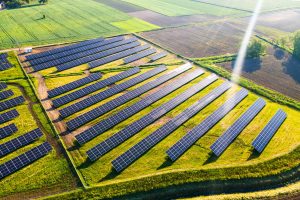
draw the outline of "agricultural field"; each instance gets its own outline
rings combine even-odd
[[[147,10],[145,8],[128,3],[123,1],[117,0],[95,0],[98,2],[114,8],[123,12],[127,13],[141,11]]]

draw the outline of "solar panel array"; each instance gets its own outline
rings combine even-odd
[[[140,70],[138,67],[127,70],[127,71],[120,73],[116,75],[90,85],[79,90],[77,90],[73,92],[53,100],[53,106],[57,108],[65,104],[77,99],[85,96],[96,91],[114,83],[121,80],[131,76],[141,71]]]
[[[237,120],[223,135],[218,138],[214,144],[210,147],[213,152],[216,156],[220,156],[225,150],[234,140],[245,128],[254,118],[263,108],[266,104],[264,100],[260,98],[240,117]]]
[[[35,59],[48,56],[59,53],[65,51],[71,50],[74,49],[87,45],[102,41],[105,40],[102,38],[98,38],[96,39],[85,41],[71,45],[66,46],[64,47],[58,48],[43,52],[35,54],[33,54],[26,56],[26,59],[29,60]]]
[[[34,130],[29,132],[23,135],[13,139],[5,143],[0,145],[0,157],[2,157],[14,151],[31,143],[37,139],[43,136],[43,134],[40,129],[36,129]]]
[[[94,62],[89,63],[89,67],[90,69],[95,68],[108,63],[118,60],[131,55],[138,52],[145,50],[151,47],[149,44],[145,44],[147,45],[140,46],[124,51],[123,50],[118,53],[115,54],[104,58],[102,58],[98,60],[92,61]]]
[[[206,119],[184,136],[175,144],[170,148],[167,151],[169,158],[173,161],[177,160],[181,155],[185,152],[199,139],[208,131],[240,102],[248,95],[248,91],[244,89],[243,89],[237,93],[231,98],[227,100],[224,104],[209,116]]]
[[[94,73],[84,78],[78,80],[59,87],[52,90],[48,91],[48,96],[51,98],[65,93],[70,91],[87,84],[97,80],[103,77],[101,73]]]
[[[33,71],[37,71],[49,68],[55,66],[59,67],[62,65],[68,65],[69,62],[73,62],[72,63],[77,61],[80,62],[80,61],[83,62],[86,58],[84,57],[90,57],[91,55],[98,54],[101,52],[106,53],[105,56],[110,50],[108,49],[114,49],[112,48],[116,47],[129,44],[134,42],[137,41],[137,38],[132,38],[125,40],[118,42],[117,42],[103,46],[98,47],[90,50],[85,50],[81,52],[71,55],[64,57],[63,56],[60,58],[37,65],[33,65],[32,68],[35,70]],[[86,63],[85,61],[84,63],[80,63],[82,64]]]
[[[175,82],[175,81],[162,88],[158,91],[151,94],[140,101],[122,110],[106,119],[105,119],[94,125],[90,128],[86,130],[78,135],[75,136],[80,145],[82,145],[88,141],[92,140],[92,139],[125,120],[147,107],[179,88],[196,78],[203,74],[204,72],[203,71],[199,69],[183,77],[179,80]]]
[[[252,145],[260,154],[263,151],[274,135],[280,127],[287,117],[287,115],[283,110],[279,109],[277,112],[268,123],[257,137],[253,142]]]
[[[56,66],[58,72],[63,71],[77,66],[91,62],[111,55],[114,54],[130,49],[135,47],[140,46],[140,42],[136,41],[125,45],[124,45],[114,48],[104,51],[88,56],[78,59],[74,60],[70,62],[66,63]]]
[[[8,90],[6,91],[0,92],[0,100],[3,100],[8,98],[14,95],[13,91],[12,90]]]
[[[125,141],[142,130],[173,109],[184,102],[191,97],[203,89],[217,80],[219,78],[213,74],[188,89],[184,92],[178,95],[169,101],[160,106],[138,120],[132,123],[117,133],[113,135],[104,141],[87,151],[88,158],[92,161],[96,160],[105,154]]]
[[[124,63],[127,64],[138,60],[153,54],[157,52],[157,50],[155,49],[151,49],[135,54],[124,59]]]
[[[12,124],[8,125],[4,127],[0,128],[0,139],[6,138],[7,137],[18,131],[18,130],[15,124]]]
[[[5,83],[4,83],[0,82],[0,90],[2,90],[8,87],[7,86]]]
[[[1,54],[0,55],[0,59],[5,59],[9,56],[8,55],[7,53],[3,53]]]
[[[0,122],[1,124],[9,121],[17,117],[18,115],[19,117],[19,112],[18,114],[17,110],[13,110],[0,114]]]
[[[162,58],[167,56],[168,54],[166,52],[163,52],[159,53],[155,55],[150,58],[151,59],[151,63],[152,62],[156,61]]]
[[[0,179],[2,179],[7,176],[19,170],[37,160],[48,154],[52,149],[51,145],[47,142],[44,143],[28,151],[23,154],[10,160],[5,163],[0,165]]]
[[[157,144],[174,131],[180,126],[217,98],[230,88],[232,86],[227,82],[226,82],[201,99],[190,107],[185,110],[174,118],[163,125],[158,129],[146,137],[131,148],[111,162],[115,170],[118,172],[122,171],[154,146]]]
[[[8,69],[12,67],[12,66],[9,62],[3,63],[0,62],[0,71],[3,71]]]
[[[88,107],[97,103],[122,91],[131,87],[145,80],[154,76],[163,71],[167,70],[166,66],[161,66],[154,69],[144,73],[125,82],[114,86],[106,90],[91,96],[85,99],[75,103],[60,110],[61,117],[64,118],[73,114]]]
[[[145,84],[131,91],[127,92],[127,93],[100,106],[94,109],[67,122],[67,126],[69,130],[74,130],[87,123],[106,113],[127,102],[133,99],[154,88],[175,77],[176,76],[191,68],[191,64],[186,64],[176,69],[165,75],[161,76],[155,80]]]
[[[5,110],[16,106],[23,103],[25,100],[23,96],[19,96],[14,98],[13,98],[3,102],[0,102],[0,111],[4,111]]]

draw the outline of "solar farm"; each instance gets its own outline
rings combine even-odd
[[[281,187],[289,183],[297,183],[299,176],[300,111],[296,100],[265,88],[266,95],[259,90],[262,86],[241,77],[241,82],[231,81],[223,72],[233,60],[215,61],[220,57],[211,57],[227,52],[229,58],[237,49],[237,45],[244,33],[237,28],[242,22],[231,21],[189,25],[160,29],[151,23],[129,17],[131,12],[141,12],[147,10],[161,14],[171,18],[189,15],[201,15],[224,12],[214,17],[247,17],[253,5],[249,0],[245,6],[232,1],[235,7],[230,7],[220,2],[178,0],[174,6],[170,0],[142,1],[129,0],[115,1],[100,0],[86,4],[80,3],[75,7],[78,14],[81,6],[86,11],[94,5],[94,10],[111,10],[110,19],[103,19],[101,26],[111,20],[110,26],[130,19],[139,22],[130,28],[120,25],[119,30],[99,34],[97,26],[80,25],[91,31],[95,29],[92,35],[81,34],[53,39],[48,46],[46,37],[36,43],[47,45],[33,47],[31,53],[20,49],[0,53],[0,199],[112,199],[116,198],[133,199],[167,199],[186,198],[214,194],[244,193]],[[222,30],[212,43],[196,42],[208,33],[212,33],[214,29]],[[263,6],[263,12],[274,11],[285,4],[281,1],[271,7]],[[77,17],[85,21],[83,16],[92,15],[96,18],[91,10]],[[184,44],[184,34],[194,42]],[[216,46],[225,34],[228,40],[223,39],[218,50]],[[72,5],[61,3],[70,12]],[[2,11],[7,15],[19,9]],[[44,5],[34,10],[45,10],[48,5]],[[199,45],[205,48],[194,51]],[[28,40],[23,44],[35,44]],[[55,1],[48,4],[54,8]],[[54,18],[45,27],[55,22]],[[31,8],[24,7],[24,13]],[[197,56],[190,59],[189,54]],[[63,33],[58,31],[55,35]]]

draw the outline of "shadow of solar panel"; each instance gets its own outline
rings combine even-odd
[[[101,78],[102,76],[102,74],[100,73],[94,73],[84,78],[78,80],[59,87],[52,90],[48,91],[48,96],[51,98],[65,93],[70,91],[87,84],[97,80]]]
[[[43,134],[40,129],[36,129],[34,130],[29,132],[23,135],[9,141],[5,143],[0,145],[0,157],[2,157],[12,152],[33,142],[39,138],[43,136]]]
[[[156,61],[162,58],[167,56],[168,54],[166,52],[163,52],[159,53],[155,55],[150,58],[151,59],[151,63],[152,62]]]
[[[0,165],[0,179],[2,179],[7,176],[19,170],[28,165],[41,158],[48,154],[52,149],[51,145],[47,142],[44,143],[24,153],[19,156],[12,159],[5,163]]]
[[[253,142],[252,145],[255,149],[257,152],[261,153],[265,148],[275,134],[287,117],[287,115],[283,110],[279,109],[277,112],[268,123],[257,137]]]
[[[124,59],[124,64],[127,64],[141,59],[153,54],[157,52],[157,50],[155,49],[150,49],[145,51],[144,51],[133,55]]]
[[[102,38],[96,38],[98,39],[89,40],[82,42],[71,45],[66,46],[64,47],[58,48],[43,52],[35,54],[30,54],[32,55],[25,56],[27,60],[30,60],[39,58],[55,54],[65,51],[70,50],[77,48],[94,43],[105,40]]]
[[[18,131],[18,130],[15,124],[12,124],[8,125],[2,128],[0,128],[0,139],[6,138],[7,137]]]
[[[18,114],[17,110],[13,110],[0,114],[0,122],[1,124],[9,121],[17,117],[18,115],[19,117],[19,112]]]
[[[113,135],[104,141],[87,151],[88,158],[92,161],[96,160],[105,154],[125,141],[142,130],[173,109],[184,102],[188,99],[208,86],[217,80],[219,78],[213,74],[196,84],[191,87],[184,92],[167,102],[152,111],[138,120],[132,123],[117,133]]]
[[[183,154],[198,140],[206,133],[224,117],[228,113],[238,104],[248,95],[248,91],[244,89],[242,89],[231,98],[227,100],[224,104],[215,111],[203,121],[180,139],[177,143],[167,150],[168,157],[173,161],[177,160],[182,154]]]
[[[114,83],[118,81],[122,80],[135,74],[140,72],[140,68],[136,67],[123,72],[118,74],[114,76],[110,77],[106,79],[95,83],[79,90],[77,90],[73,92],[53,100],[53,106],[57,108],[61,106],[74,100],[78,99],[105,87]]]
[[[92,140],[92,139],[125,120],[152,104],[169,94],[198,77],[204,73],[202,70],[198,69],[181,78],[180,80],[177,80],[160,89],[160,90],[151,94],[140,101],[124,109],[113,115],[108,118],[101,121],[85,131],[76,136],[76,140],[78,138],[84,138],[85,143],[86,142]]]
[[[3,100],[8,98],[14,95],[13,91],[12,90],[8,90],[6,91],[0,92],[0,100]]]
[[[220,156],[225,150],[234,140],[238,136],[263,108],[266,104],[264,100],[260,98],[240,117],[239,117],[233,125],[222,135],[218,138],[214,144],[210,147],[213,152],[216,156]]]
[[[7,85],[5,83],[1,82],[0,83],[0,90],[6,89],[7,87]]]
[[[85,57],[78,59],[73,60],[73,61],[56,66],[57,70],[58,71],[62,71],[84,64],[100,59],[111,55],[117,53],[136,47],[140,45],[140,42],[136,41],[130,43],[104,51],[98,53]]]
[[[216,99],[216,98],[220,96],[232,86],[227,82],[226,82],[198,101],[178,115],[163,125],[158,129],[146,137],[127,151],[111,162],[115,170],[118,172],[122,171],[145,153],[169,135],[179,127]]]
[[[81,101],[75,103],[67,107],[66,107],[59,111],[61,115],[62,119],[73,114],[77,112],[95,104],[122,91],[131,87],[135,85],[164,71],[168,69],[164,66],[161,66],[154,69],[144,73],[125,82],[114,86],[104,91],[91,96]]]
[[[5,110],[16,106],[23,103],[24,101],[25,103],[25,100],[23,96],[19,96],[14,98],[13,98],[3,102],[0,102],[0,111],[4,111]]]
[[[186,64],[176,69],[171,71],[171,72],[160,77],[133,90],[128,92],[127,93],[100,106],[90,111],[71,120],[66,123],[69,130],[74,130],[87,123],[88,122],[93,120],[100,116],[133,99],[154,88],[173,78],[187,70],[191,68],[191,64]]]

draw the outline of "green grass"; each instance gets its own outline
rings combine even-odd
[[[160,28],[156,26],[135,18],[103,4],[101,4],[91,0],[82,1],[78,0],[73,1],[71,0],[52,0],[46,5],[34,5],[17,9],[1,11],[0,16],[1,20],[0,29],[0,49],[4,49],[18,46],[39,45],[55,43],[60,43],[83,40],[85,39],[103,36],[110,36],[133,32],[145,31]],[[40,19],[44,14],[46,19]]]

